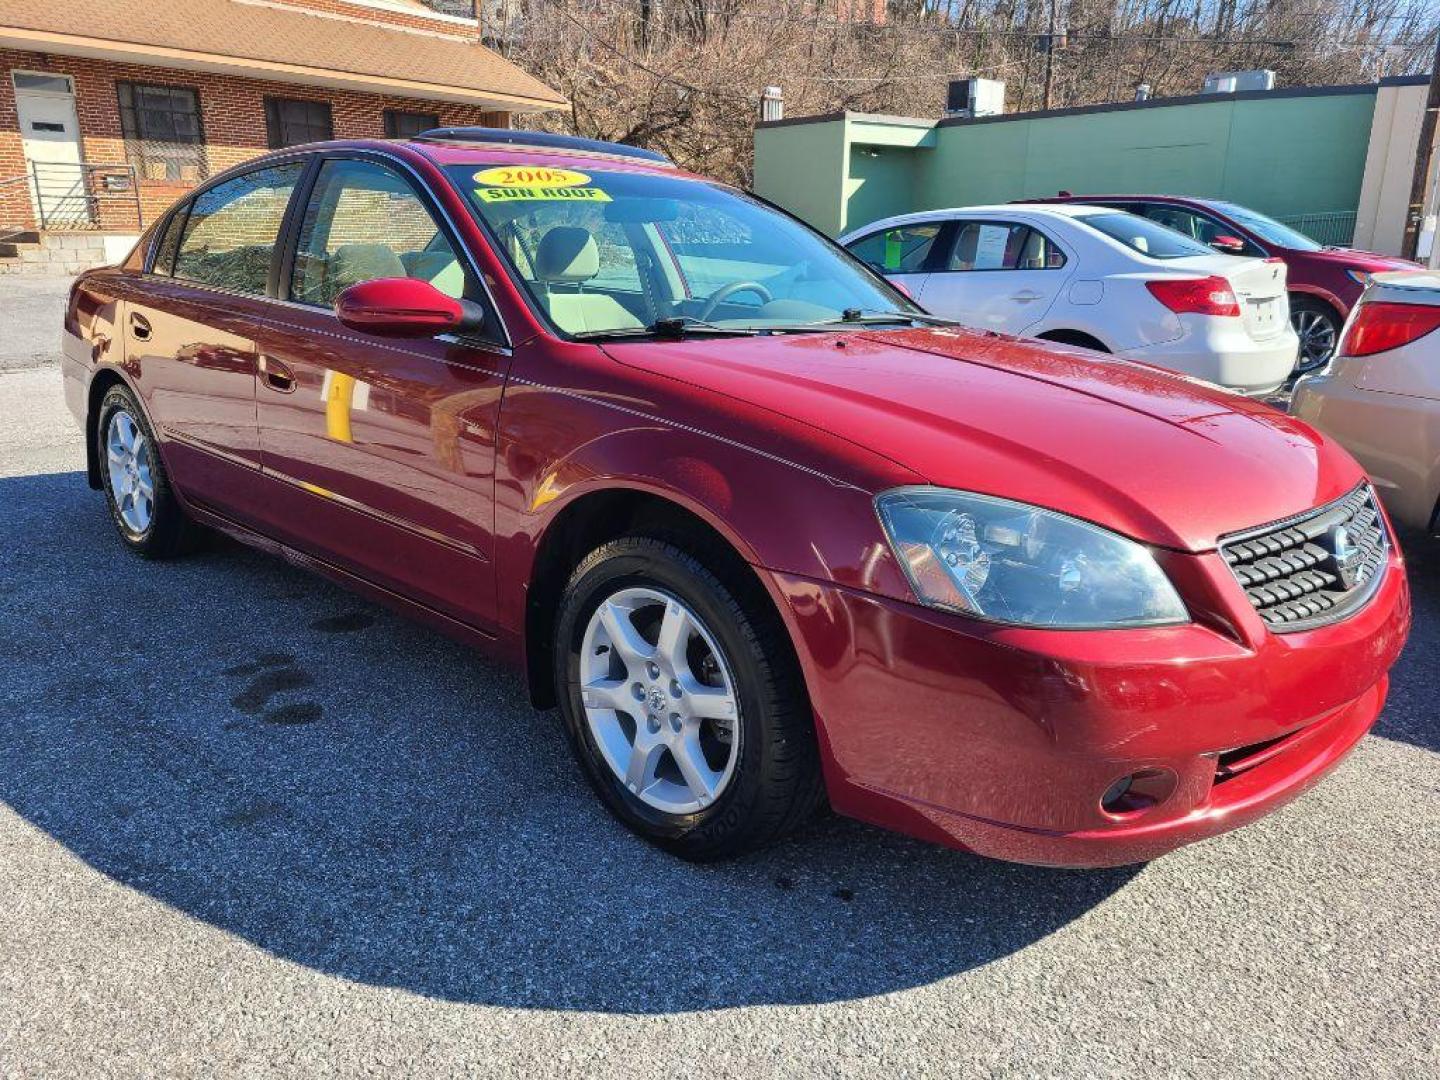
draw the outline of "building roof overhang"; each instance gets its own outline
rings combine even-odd
[[[66,4],[21,3],[0,14],[0,47],[401,97],[468,104],[499,111],[537,111],[563,108],[568,103],[559,94],[480,43],[451,35],[402,29],[351,18],[333,18],[300,9],[242,0],[181,0],[180,4],[155,4],[126,0],[66,0]]]

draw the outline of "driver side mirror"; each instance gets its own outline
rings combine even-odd
[[[1246,246],[1243,240],[1231,235],[1217,235],[1210,240],[1209,246],[1221,253],[1230,254],[1242,254]]]
[[[385,278],[358,283],[343,290],[335,300],[334,311],[340,322],[350,329],[385,337],[410,338],[432,337],[444,333],[472,333],[481,329],[485,321],[484,309],[476,302],[449,297],[426,281],[409,278]]]

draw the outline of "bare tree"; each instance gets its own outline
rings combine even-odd
[[[570,114],[532,118],[539,124],[660,149],[685,166],[743,184],[750,180],[752,131],[762,87],[781,85],[789,116],[848,110],[932,116],[941,112],[948,80],[973,74],[1006,80],[1008,107],[1022,112],[1039,108],[1048,82],[1055,107],[1130,99],[1138,82],[1148,83],[1157,97],[1197,92],[1209,71],[1263,67],[1275,69],[1281,86],[1359,82],[1428,70],[1440,18],[1440,0],[892,0],[878,13],[869,0],[499,0],[486,13],[486,36],[512,58],[571,98]],[[1049,36],[1053,1],[1057,33]]]

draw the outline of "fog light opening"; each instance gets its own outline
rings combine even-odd
[[[1168,769],[1144,769],[1121,777],[1112,782],[1101,797],[1100,807],[1105,814],[1116,819],[1131,819],[1146,813],[1163,803],[1174,791],[1178,778]]]

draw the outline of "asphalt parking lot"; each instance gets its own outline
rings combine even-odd
[[[225,542],[180,563],[146,564],[120,549],[98,495],[84,487],[80,441],[62,404],[53,353],[31,350],[13,293],[0,310],[0,784],[0,1076],[375,1074],[819,1076],[1433,1076],[1440,1052],[1440,732],[1440,540],[1408,542],[1418,622],[1378,728],[1324,785],[1262,823],[1138,868],[1099,872],[1051,871],[987,862],[830,817],[779,848],[732,864],[692,867],[651,850],[610,820],[582,783],[553,716],[531,711],[518,678],[438,636],[278,561]]]

